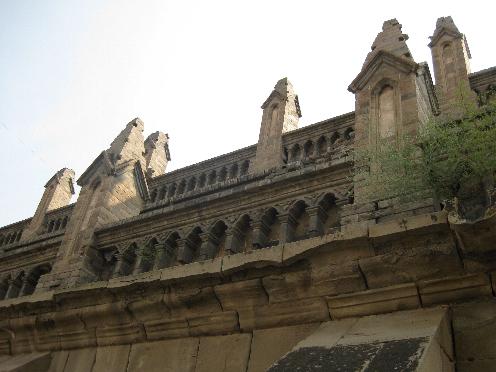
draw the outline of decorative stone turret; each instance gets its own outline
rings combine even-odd
[[[413,59],[406,43],[408,36],[401,31],[401,26],[395,18],[384,22],[383,29],[377,36],[361,70],[348,89],[355,94],[355,146],[375,146],[380,140],[395,140],[405,135],[415,135],[420,125],[428,120],[430,116],[437,114],[438,106],[428,66],[426,63],[416,63]],[[360,201],[360,187],[355,187],[355,201]]]
[[[92,248],[95,230],[106,224],[137,215],[143,207],[144,201],[148,196],[146,181],[143,170],[146,163],[144,155],[145,151],[144,140],[142,133],[144,128],[143,122],[137,118],[126,125],[125,129],[117,136],[108,149],[102,152],[81,176],[77,182],[81,189],[79,196],[66,229],[52,272],[42,277],[38,289],[61,286],[67,287],[91,280],[95,280],[93,268],[99,265],[99,256],[95,254]]]
[[[144,145],[145,147],[146,173],[148,177],[156,177],[165,173],[166,168],[168,163],[171,159],[169,150],[168,143],[169,138],[167,134],[157,131],[157,132],[150,134],[145,141]]]
[[[366,145],[375,143],[378,139],[395,138],[403,135],[416,133],[418,126],[428,119],[430,115],[437,113],[437,103],[427,63],[416,63],[413,59],[406,44],[408,36],[402,33],[401,26],[396,19],[384,22],[382,33],[378,34],[372,46],[372,51],[368,54],[361,71],[348,88],[356,96],[355,112],[356,116],[355,135],[357,145]]]
[[[250,173],[262,172],[262,171],[280,166],[284,163],[283,157],[282,138],[282,134],[291,130],[297,129],[299,120],[301,113],[298,100],[298,96],[295,93],[292,85],[286,77],[277,82],[272,92],[261,107],[263,111],[260,133],[257,148],[256,156],[250,167]]]
[[[28,240],[38,235],[43,225],[46,213],[52,210],[66,206],[70,203],[71,198],[74,193],[73,181],[75,174],[73,170],[64,168],[55,173],[45,185],[45,190],[35,213],[28,226],[23,233],[23,240]]]
[[[469,60],[471,56],[465,36],[460,32],[450,16],[438,18],[433,36],[430,37],[431,41],[428,45],[431,49],[436,85],[436,92],[440,102],[441,112],[446,115],[450,116],[455,115],[461,110],[460,106],[466,99],[475,101],[475,96],[470,89],[468,75],[470,72],[470,65]]]

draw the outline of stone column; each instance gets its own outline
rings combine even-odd
[[[310,207],[306,209],[309,216],[309,226],[308,237],[314,237],[323,235],[324,231],[324,223],[327,217],[327,213],[319,204],[318,206]]]
[[[288,243],[294,240],[294,229],[296,222],[296,221],[292,214],[288,213],[283,215],[279,215],[279,218],[281,226],[280,231],[280,243]]]
[[[209,232],[199,234],[202,242],[200,249],[199,260],[205,260],[214,258],[217,252],[219,243],[218,238]]]
[[[263,220],[260,220],[252,222],[253,232],[253,248],[255,249],[259,249],[263,247],[264,247],[267,242],[268,236],[270,230],[270,226],[268,226]]]
[[[20,289],[19,285],[15,279],[11,279],[9,282],[9,284],[5,297],[5,299],[9,299],[18,297]]]
[[[32,293],[33,293],[36,285],[36,282],[33,282],[32,278],[28,275],[27,275],[23,278],[22,283],[22,284],[19,291],[19,297],[22,296]]]
[[[192,246],[193,246],[189,238],[183,238],[185,239],[180,239],[176,242],[178,243],[178,247],[177,260],[182,264],[186,264],[192,262],[193,258],[193,250]]]
[[[167,242],[156,244],[155,247],[156,252],[155,261],[153,266],[153,270],[158,270],[167,267],[171,265],[174,258],[174,248],[170,242],[166,241]]]
[[[124,253],[120,253],[116,255],[116,262],[113,273],[112,278],[114,278],[126,275],[127,274],[125,273],[130,271],[130,264],[126,258]]]
[[[241,245],[245,236],[244,232],[240,230],[237,226],[234,226],[226,232],[226,250],[227,254],[233,254],[241,252],[243,248]]]

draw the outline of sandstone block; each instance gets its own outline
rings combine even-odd
[[[204,337],[200,338],[200,341],[195,372],[203,372],[220,371],[231,372],[246,371],[248,366],[248,362],[250,354],[252,335],[250,334],[237,334],[224,336]]]
[[[311,334],[319,327],[319,323],[308,324],[279,328],[274,328],[263,330],[257,330],[253,332],[253,336],[248,372],[264,372],[278,359],[293,348],[297,343]]]
[[[475,274],[466,276],[420,281],[418,283],[419,291],[422,301],[425,306],[429,306],[435,304],[448,304],[452,302],[479,297],[490,296],[492,295],[491,285],[488,276],[484,274]]]
[[[96,352],[96,356],[95,363],[91,372],[126,372],[129,356],[131,345],[119,345],[117,346],[112,346],[98,347]]]
[[[196,363],[199,338],[184,338],[182,339],[159,341],[132,345],[129,360],[127,372],[160,372],[169,371],[194,372]]]
[[[359,292],[350,294],[346,294],[333,297],[327,297],[328,304],[331,317],[335,319],[385,313],[396,311],[412,309],[420,307],[420,303],[416,287],[414,283],[389,287],[378,289]]]

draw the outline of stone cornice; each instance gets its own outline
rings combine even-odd
[[[453,248],[426,273],[424,265],[445,249],[437,243],[430,247],[423,247],[422,237],[451,236],[450,228],[445,211],[401,218],[379,224],[361,223],[344,226],[341,231],[320,237],[224,257],[111,280],[107,282],[97,282],[70,289],[45,292],[0,302],[0,323],[6,332],[0,333],[0,351],[5,354],[49,350],[123,344],[179,337],[202,336],[241,332],[249,332],[254,329],[300,324],[390,312],[400,309],[412,309],[450,303],[456,301],[492,296],[491,277],[484,272],[465,272],[462,268],[454,269],[449,261],[456,260],[457,250]],[[389,271],[388,262],[383,259],[389,255],[396,258],[396,265],[408,265],[407,271]],[[397,248],[389,253],[379,253],[375,248],[388,241],[398,242]],[[470,232],[480,240],[478,230],[487,228],[476,223],[470,226]],[[413,239],[419,243],[403,252],[401,246]],[[484,224],[495,222],[490,217]],[[377,283],[377,274],[382,281]],[[486,242],[492,244],[493,238]]]

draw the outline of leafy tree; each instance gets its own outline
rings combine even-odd
[[[482,108],[466,104],[460,105],[462,114],[461,119],[451,120],[444,120],[433,118],[420,128],[417,135],[412,137],[405,136],[394,140],[388,139],[380,141],[376,146],[355,150],[355,178],[363,189],[363,194],[370,200],[384,199],[398,196],[402,199],[413,199],[433,194],[440,200],[450,201],[471,198],[476,193],[486,193],[487,188],[492,186],[496,169],[496,103],[489,101]]]

